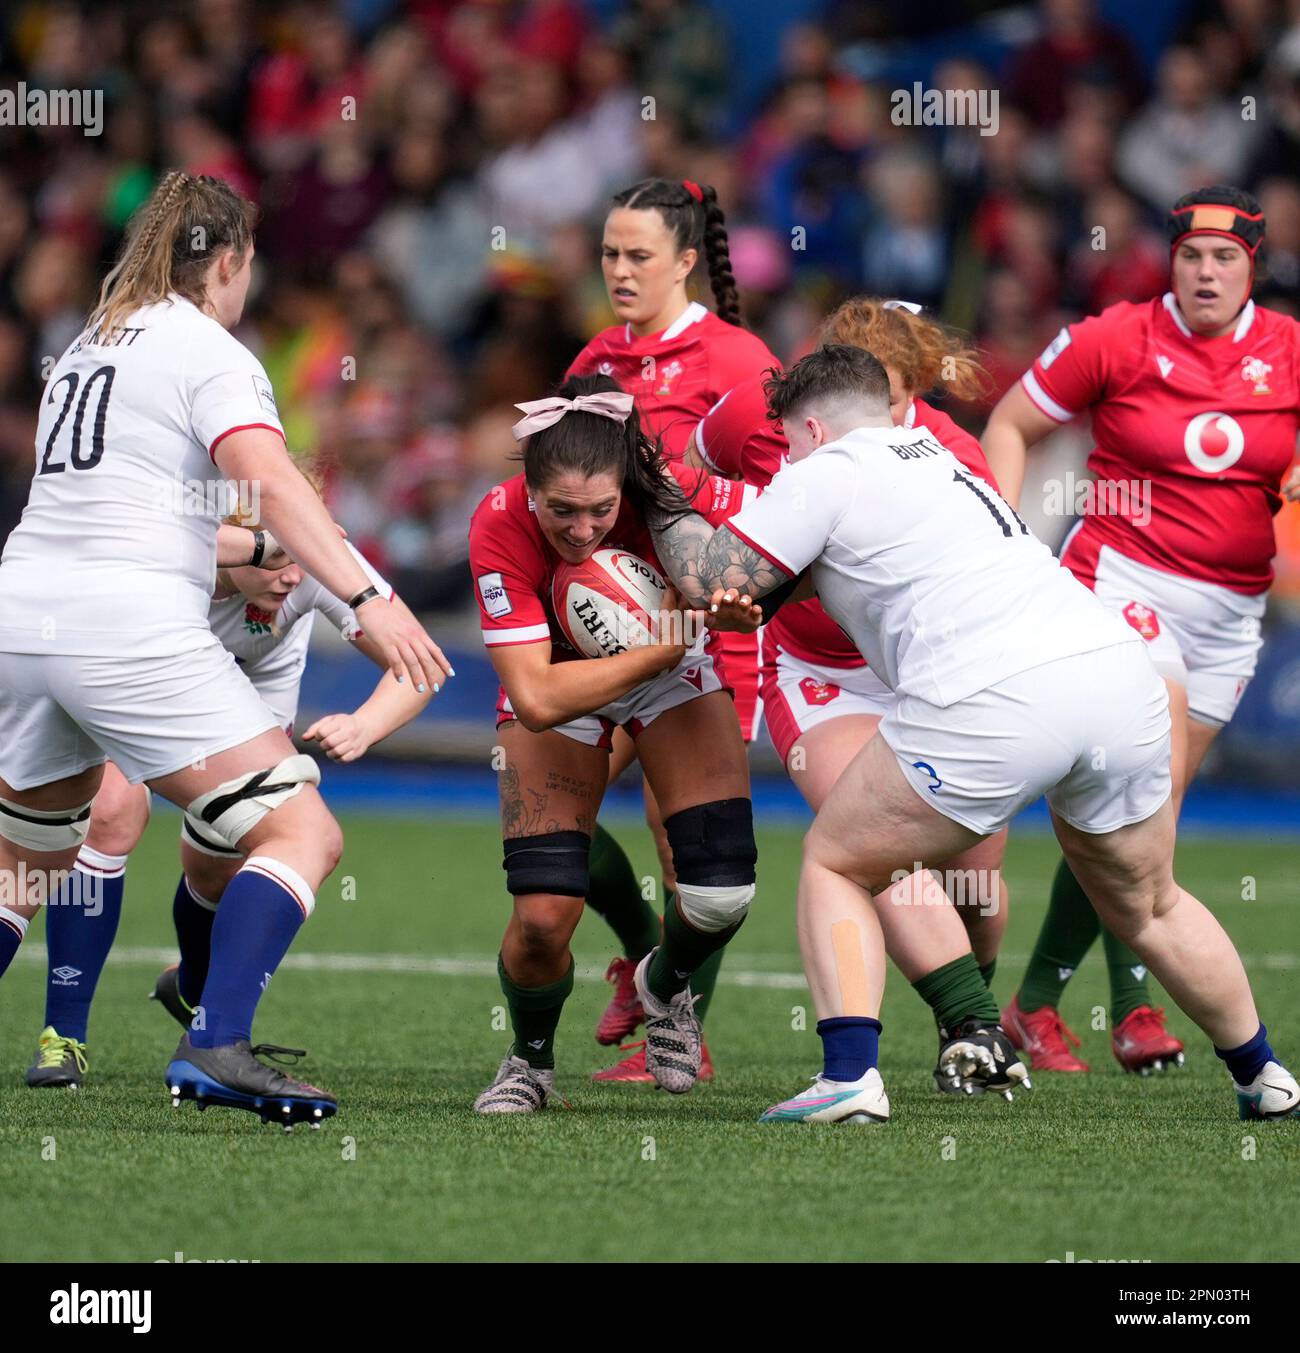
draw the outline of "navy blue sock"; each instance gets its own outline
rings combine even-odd
[[[189,1036],[194,1047],[212,1048],[250,1039],[252,1022],[259,998],[314,904],[314,894],[299,874],[287,865],[268,856],[251,856],[225,889],[212,928],[209,972]]]
[[[1277,1060],[1268,1042],[1266,1028],[1262,1023],[1253,1039],[1235,1048],[1226,1050],[1215,1047],[1215,1053],[1226,1065],[1235,1082],[1240,1085],[1247,1085],[1257,1077],[1267,1062]]]
[[[0,976],[6,971],[17,951],[27,930],[28,921],[16,912],[4,907],[0,907]]]
[[[830,1080],[851,1082],[859,1080],[877,1064],[879,1035],[882,1028],[880,1022],[872,1018],[843,1016],[819,1020],[815,1029],[823,1041],[824,1057],[823,1078]]]
[[[177,978],[181,1000],[192,1009],[199,1004],[208,973],[212,930],[218,904],[202,897],[192,889],[187,878],[182,874],[174,896],[172,914],[180,952]]]
[[[117,932],[121,914],[127,856],[109,856],[86,846],[82,848],[75,868],[48,907],[46,933],[48,955],[45,1024],[63,1036],[85,1042],[90,1009],[102,969]]]

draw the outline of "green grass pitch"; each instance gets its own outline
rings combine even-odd
[[[125,915],[90,1027],[91,1079],[79,1093],[27,1090],[20,1081],[41,1024],[42,967],[29,952],[0,983],[0,1261],[209,1259],[214,1260],[880,1260],[1007,1259],[1296,1260],[1300,1255],[1293,1187],[1300,1161],[1300,1122],[1246,1125],[1207,1043],[1176,1010],[1171,1024],[1190,1046],[1185,1069],[1145,1080],[1121,1074],[1091,1013],[1106,998],[1099,949],[1071,985],[1065,1010],[1094,1069],[1087,1077],[1040,1075],[1033,1095],[956,1102],[931,1090],[934,1034],[928,1011],[894,973],[883,1012],[882,1069],[895,1114],[887,1127],[757,1126],[760,1110],[801,1087],[818,1066],[819,1046],[798,971],[792,912],[799,832],[760,827],[760,897],[724,968],[708,1027],[719,1079],[677,1100],[647,1087],[591,1086],[589,1071],[614,1059],[591,1035],[608,989],[595,977],[614,950],[599,918],[585,917],[576,940],[581,979],[560,1028],[560,1084],[574,1106],[524,1118],[476,1119],[468,1105],[492,1074],[508,1037],[492,1027],[500,995],[490,968],[507,909],[493,823],[346,817],[347,852],[293,951],[306,959],[278,974],[259,1010],[258,1038],[311,1049],[305,1072],[339,1094],[342,1111],[320,1131],[286,1134],[244,1113],[171,1109],[160,1078],[178,1033],[147,994],[171,938],[169,908],[176,872],[174,815],[157,817],[129,869]],[[1300,1064],[1295,843],[1238,838],[1181,844],[1179,878],[1213,906],[1245,954],[1263,1014],[1283,1057]],[[995,983],[1000,1000],[1009,998],[1038,928],[1056,853],[1048,839],[1013,835],[1005,873],[1013,897],[1006,952]],[[648,834],[631,822],[617,827],[643,873],[653,868]]]

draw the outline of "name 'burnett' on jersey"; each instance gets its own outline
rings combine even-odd
[[[1007,677],[1062,657],[1141,640],[1125,623],[1106,613],[1093,595],[1072,577],[993,489],[974,475],[926,429],[863,427],[782,468],[762,494],[728,521],[731,531],[792,577],[810,565],[821,605],[854,641],[872,669],[891,689],[946,707]]]

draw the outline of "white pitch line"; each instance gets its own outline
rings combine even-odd
[[[497,977],[496,957],[472,956],[434,956],[388,953],[289,953],[280,965],[280,970],[331,972],[389,973],[460,977]],[[803,974],[737,969],[721,974],[720,981],[727,985],[784,989],[800,989],[806,986]],[[160,967],[177,962],[175,949],[134,946],[115,946],[110,955],[109,964],[136,967]],[[16,958],[31,964],[47,962],[43,944],[22,945]],[[582,981],[603,981],[606,965],[576,964],[575,977]]]
[[[462,977],[497,977],[496,958],[476,955],[443,956],[391,953],[300,953],[289,953],[280,966],[287,971],[385,973]],[[757,954],[732,954],[719,973],[719,983],[726,986],[790,990],[806,990],[806,978],[800,973],[742,966],[759,961]],[[175,949],[135,946],[117,946],[111,951],[109,963],[123,966],[160,967],[176,962]],[[1247,967],[1290,972],[1300,966],[1300,955],[1288,952],[1241,955]],[[16,957],[28,963],[46,963],[46,951],[43,944],[22,945]],[[603,980],[605,965],[577,964],[574,975],[580,980],[594,982]],[[1029,959],[1027,954],[1010,953],[999,955],[999,964],[1017,969]]]

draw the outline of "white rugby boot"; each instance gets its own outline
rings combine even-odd
[[[888,1122],[890,1114],[889,1102],[878,1069],[870,1068],[860,1080],[852,1082],[829,1080],[820,1075],[814,1077],[811,1085],[801,1093],[766,1110],[759,1118],[758,1122],[799,1122],[867,1124]]]

